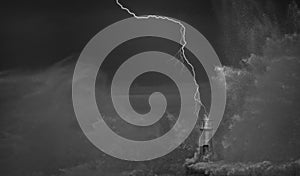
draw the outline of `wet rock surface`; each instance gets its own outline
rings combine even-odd
[[[256,163],[227,163],[223,161],[213,162],[199,162],[191,165],[187,167],[187,175],[195,176],[202,175],[219,176],[224,175],[239,176],[292,176],[300,176],[300,160],[293,161],[284,163],[273,163],[269,161],[265,161]]]

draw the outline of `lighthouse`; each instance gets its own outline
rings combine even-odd
[[[211,157],[212,153],[212,143],[210,139],[211,139],[212,134],[213,130],[212,125],[212,121],[207,117],[209,116],[205,115],[202,121],[201,128],[200,126],[201,135],[199,139],[199,154],[202,159],[202,160],[206,161]]]
[[[212,136],[213,129],[212,125],[212,121],[206,116],[208,115],[204,115],[204,118],[201,120],[200,133],[201,131],[200,136],[199,138],[197,151],[195,152],[193,158],[190,158],[186,159],[185,166],[189,167],[188,166],[197,162],[209,162],[213,158],[213,154],[212,141],[210,140]]]

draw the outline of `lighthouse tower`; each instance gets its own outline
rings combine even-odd
[[[213,130],[212,123],[212,121],[205,115],[201,122],[200,131],[201,133],[199,138],[197,151],[194,154],[193,158],[186,159],[185,165],[188,166],[197,162],[209,162],[213,157],[213,151],[211,139]]]
[[[212,153],[212,146],[211,137],[213,130],[211,120],[210,121],[206,114],[202,121],[201,128],[200,126],[201,135],[199,139],[199,153],[202,160],[207,160],[211,157]]]

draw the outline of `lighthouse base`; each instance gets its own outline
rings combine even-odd
[[[204,146],[200,146],[194,154],[194,156],[192,158],[186,159],[185,165],[187,166],[191,164],[193,164],[199,162],[208,162],[212,160],[212,150],[210,146],[211,145],[202,145]]]

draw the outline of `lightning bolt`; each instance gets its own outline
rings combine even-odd
[[[123,10],[127,11],[127,13],[128,13],[137,19],[147,19],[152,18],[166,20],[173,22],[179,25],[180,25],[180,31],[181,37],[180,41],[181,47],[179,51],[180,57],[182,59],[189,65],[192,71],[192,73],[194,84],[196,88],[195,95],[194,93],[195,107],[195,111],[194,113],[198,115],[200,109],[197,105],[199,104],[204,110],[204,114],[206,117],[208,113],[207,112],[206,108],[202,102],[200,98],[199,85],[196,80],[196,75],[195,70],[193,66],[186,57],[185,52],[185,50],[184,50],[187,43],[186,40],[185,35],[186,37],[186,29],[184,25],[179,21],[165,16],[151,15],[142,16],[138,16],[133,12],[127,8],[122,5],[119,1],[120,0],[116,0],[117,5]]]

